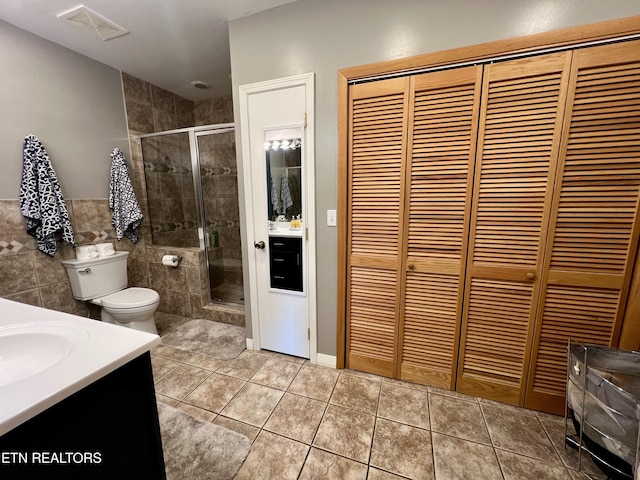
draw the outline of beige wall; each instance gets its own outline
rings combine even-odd
[[[608,2],[597,0],[458,0],[451,2],[436,0],[301,0],[295,3],[230,22],[230,42],[235,110],[238,111],[238,89],[240,85],[314,71],[316,84],[315,192],[317,225],[318,353],[336,355],[336,325],[337,229],[325,225],[326,210],[337,208],[337,71],[341,68],[487,42],[640,14],[640,3],[636,0],[615,0]],[[241,130],[236,129],[239,171],[242,175]],[[253,243],[242,229],[244,254],[251,255],[246,246]],[[250,336],[251,318],[246,318]],[[245,206],[241,202],[241,215]]]

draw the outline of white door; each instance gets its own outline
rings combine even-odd
[[[247,210],[248,263],[250,271],[250,301],[254,347],[307,358],[315,357],[315,348],[311,348],[311,335],[310,268],[314,267],[310,250],[309,228],[313,221],[308,180],[310,139],[306,124],[308,101],[308,83],[297,84],[261,90],[242,96],[243,89],[257,88],[253,86],[240,87],[244,178]]]

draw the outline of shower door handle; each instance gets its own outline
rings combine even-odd
[[[257,241],[259,242],[255,242],[254,245],[256,249],[264,249],[265,247],[265,242],[263,241]]]

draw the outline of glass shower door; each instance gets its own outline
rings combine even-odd
[[[233,129],[196,132],[196,139],[201,187],[203,219],[202,223],[208,263],[208,272],[212,301],[239,304],[244,303],[239,211],[237,170],[235,150],[235,134]]]

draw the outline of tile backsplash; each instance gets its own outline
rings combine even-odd
[[[0,224],[0,297],[64,312],[84,315],[88,313],[85,303],[74,300],[66,271],[60,261],[64,259],[74,258],[75,255],[71,246],[65,243],[60,245],[54,257],[50,257],[37,250],[35,239],[26,233],[24,218],[20,212],[19,200],[0,200],[0,215],[5,221]],[[111,214],[107,199],[74,199],[66,201],[77,244],[92,244],[104,242],[113,242],[117,250],[127,250],[131,252],[129,263],[129,280],[132,285],[147,287],[149,280],[144,237],[135,245],[126,239],[116,241],[115,231],[111,225]],[[144,233],[144,226],[139,232]]]

